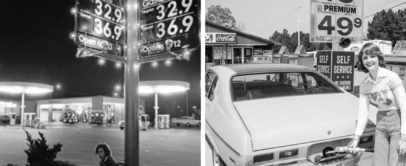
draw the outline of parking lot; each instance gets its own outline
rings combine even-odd
[[[61,124],[56,125],[48,125],[46,129],[38,130],[44,134],[47,142],[51,147],[58,142],[63,144],[62,151],[57,154],[56,160],[69,161],[81,166],[90,165],[99,165],[99,159],[94,152],[94,148],[98,143],[105,142],[110,145],[113,153],[113,157],[120,163],[124,163],[124,131],[119,129],[118,125],[108,126],[94,126],[86,124],[69,125]],[[169,129],[140,131],[140,165],[147,166],[161,166],[170,165],[187,166],[200,165],[200,155],[201,151],[200,144],[200,128],[196,127],[189,127],[177,126],[177,127]],[[28,149],[25,131],[18,127],[12,127],[0,126],[1,137],[0,138],[0,165],[5,165],[11,163],[22,165],[26,165],[27,157],[24,150]],[[28,128],[27,131],[35,138],[39,138],[37,129]]]

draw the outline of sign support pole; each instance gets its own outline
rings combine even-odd
[[[125,66],[125,108],[125,165],[128,166],[139,166],[139,88],[139,71],[140,65],[138,61],[139,54],[138,53],[138,49],[139,25],[138,27],[139,19],[139,10],[140,6],[137,0],[128,0],[126,5],[127,11],[127,22],[126,26],[127,34],[127,42],[124,53],[124,56],[127,57],[127,63]]]

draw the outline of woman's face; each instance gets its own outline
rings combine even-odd
[[[104,151],[103,148],[98,148],[97,150],[99,158],[102,159],[106,158],[104,157],[106,156]]]
[[[366,69],[371,70],[375,70],[379,68],[379,60],[377,55],[373,55],[365,54],[364,52],[362,59],[362,61]]]

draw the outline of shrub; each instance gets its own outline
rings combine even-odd
[[[47,142],[45,138],[43,133],[39,132],[40,138],[38,139],[32,139],[31,135],[25,129],[25,131],[27,135],[28,146],[28,150],[24,150],[28,157],[27,162],[28,162],[27,166],[50,166],[54,165],[54,161],[56,157],[57,153],[61,151],[62,144],[58,143],[51,148],[45,143]]]
[[[75,164],[68,161],[61,161],[58,160],[54,161],[54,162],[53,166],[79,166]]]

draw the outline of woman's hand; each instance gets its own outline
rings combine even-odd
[[[357,147],[359,142],[360,137],[361,136],[355,135],[351,142],[349,143],[347,147],[350,149],[349,152],[354,154],[358,152],[355,152],[355,148]]]
[[[401,135],[400,139],[399,140],[398,147],[398,151],[399,155],[405,155],[406,153],[406,135]]]

